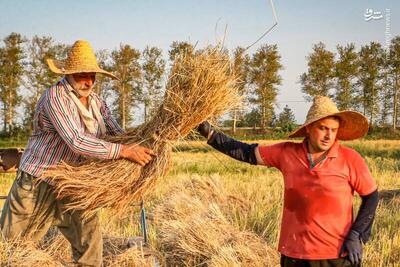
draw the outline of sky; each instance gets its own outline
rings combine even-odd
[[[14,31],[30,38],[34,36],[52,36],[56,42],[72,44],[79,39],[89,40],[94,49],[114,50],[121,44],[128,44],[142,51],[148,45],[162,48],[166,58],[170,44],[174,41],[190,41],[200,47],[216,43],[224,39],[224,44],[231,50],[238,46],[247,47],[256,40],[274,23],[270,0],[171,0],[167,1],[155,0],[140,1],[134,0],[91,0],[83,1],[71,0],[67,1],[33,0],[0,0],[0,39]],[[278,24],[268,35],[249,49],[249,54],[253,53],[263,44],[277,44],[284,70],[280,72],[282,79],[282,84],[279,89],[277,113],[287,104],[293,111],[298,123],[302,123],[305,119],[310,103],[305,102],[299,81],[300,74],[307,71],[306,57],[312,50],[313,43],[324,42],[331,51],[339,44],[355,43],[357,48],[372,41],[379,42],[384,46],[395,36],[400,34],[400,1],[391,0],[355,1],[274,0]],[[365,17],[368,8],[374,17]]]

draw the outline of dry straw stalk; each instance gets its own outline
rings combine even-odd
[[[241,230],[235,224],[230,212],[233,208],[246,209],[246,203],[235,197],[228,195],[221,184],[215,179],[197,177],[193,178],[175,187],[170,194],[155,210],[157,230],[161,249],[165,254],[167,266],[217,266],[221,267],[244,266],[256,267],[260,266],[278,266],[278,253],[266,243],[263,239],[252,232]]]
[[[108,140],[125,144],[139,143],[153,149],[157,155],[145,168],[126,160],[90,160],[78,166],[71,166],[64,163],[46,172],[42,179],[49,176],[53,180],[55,189],[59,198],[65,198],[69,199],[68,209],[76,209],[85,210],[84,216],[90,216],[102,208],[110,208],[120,215],[130,205],[145,195],[155,184],[157,178],[163,175],[168,168],[171,148],[174,142],[185,137],[202,121],[216,117],[237,106],[240,101],[235,84],[236,80],[235,75],[231,70],[231,63],[229,57],[218,48],[208,48],[193,55],[184,55],[176,59],[173,66],[168,80],[166,92],[163,102],[157,113],[152,120],[133,131],[128,132],[126,136],[113,137]]]

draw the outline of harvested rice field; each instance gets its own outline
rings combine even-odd
[[[212,150],[202,141],[180,143],[172,154],[171,165],[167,174],[160,178],[145,200],[150,246],[146,248],[132,246],[128,250],[126,244],[132,241],[132,237],[140,236],[140,212],[138,206],[132,206],[131,212],[122,215],[118,218],[114,217],[106,210],[102,210],[100,215],[104,238],[104,266],[278,266],[279,256],[276,251],[282,207],[283,187],[281,174],[276,170],[258,166],[252,166],[232,160],[226,156]],[[360,152],[366,160],[372,173],[379,185],[380,199],[371,239],[364,247],[364,266],[370,267],[400,266],[400,141],[356,141],[344,143]],[[0,243],[1,266],[71,266],[71,258],[68,244],[54,229],[39,246]],[[7,194],[15,174],[0,174],[0,194]],[[269,144],[279,141],[257,141],[262,144]],[[356,209],[360,203],[358,196],[354,204]]]

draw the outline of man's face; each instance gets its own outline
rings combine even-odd
[[[329,117],[315,122],[308,126],[306,126],[306,130],[309,138],[309,143],[310,153],[314,153],[323,152],[329,150],[335,142],[338,130],[339,130],[339,120],[334,117]]]
[[[96,73],[75,73],[77,74],[72,74],[72,85],[73,87],[79,94],[81,96],[87,97],[91,92],[95,82],[96,77]]]

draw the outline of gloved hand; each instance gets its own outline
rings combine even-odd
[[[339,257],[341,257],[343,253],[347,251],[350,262],[355,266],[357,266],[361,263],[362,257],[362,244],[360,239],[360,235],[357,231],[351,230],[346,238],[340,251],[340,253]]]
[[[212,128],[211,124],[207,121],[206,121],[202,122],[202,123],[198,125],[197,130],[199,133],[207,139],[208,139],[211,132],[212,132]]]

